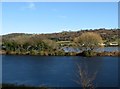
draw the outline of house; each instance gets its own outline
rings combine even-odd
[[[99,43],[99,45],[103,46],[107,45],[104,43]]]
[[[109,45],[112,46],[117,46],[118,44],[118,42],[110,42]]]

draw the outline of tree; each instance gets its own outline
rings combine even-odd
[[[74,41],[75,42],[77,47],[84,51],[92,51],[99,48],[100,47],[104,47],[101,45],[103,42],[103,41],[100,35],[96,33],[91,32],[88,32],[84,33],[80,36],[75,38]]]
[[[120,46],[120,38],[118,38],[117,37],[116,42],[118,42],[118,46]]]
[[[77,75],[77,79],[79,79],[75,81],[76,83],[82,85],[82,88],[85,89],[95,89],[94,80],[96,79],[97,71],[91,71],[93,72],[89,71],[88,66],[87,64],[81,65],[83,64],[77,64],[78,70]],[[84,62],[83,61],[83,63],[84,63]]]
[[[44,39],[43,41],[46,45],[47,43],[47,47],[48,46],[50,50],[57,50],[58,48],[58,44],[56,44],[56,42],[52,40],[46,39]]]

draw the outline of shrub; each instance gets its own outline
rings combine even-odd
[[[82,52],[82,56],[84,56],[89,57],[96,56],[96,52],[89,50],[88,51],[84,51]]]

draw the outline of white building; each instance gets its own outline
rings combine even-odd
[[[111,46],[117,46],[118,44],[118,42],[112,42],[108,44]]]

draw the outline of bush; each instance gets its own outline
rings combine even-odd
[[[12,51],[8,50],[7,49],[6,54],[11,54],[11,52]]]
[[[88,51],[84,51],[82,52],[82,56],[84,56],[89,57],[96,56],[96,52],[89,50]]]
[[[95,50],[101,47],[104,47],[101,45],[103,42],[102,38],[99,34],[91,32],[86,32],[88,33],[83,33],[83,34],[75,38],[74,41],[78,49],[79,48],[82,50],[87,52],[89,50]],[[85,53],[89,55],[89,51],[88,53]]]
[[[32,55],[37,55],[39,53],[35,50],[31,50],[30,53]]]

